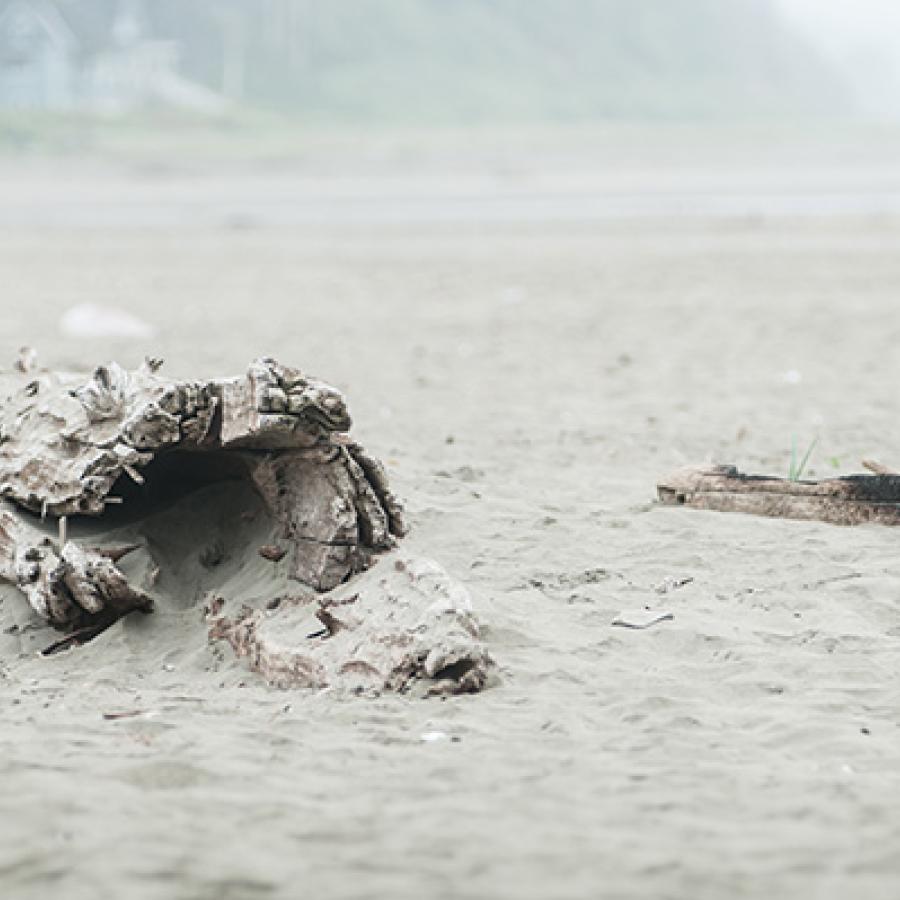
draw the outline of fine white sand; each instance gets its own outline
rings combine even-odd
[[[97,226],[88,190],[65,224],[7,224],[0,238],[0,358],[11,362],[21,343],[35,344],[45,365],[86,368],[109,357],[133,366],[147,353],[164,356],[172,374],[238,374],[255,355],[271,354],[345,388],[360,439],[385,460],[412,521],[409,549],[435,558],[473,591],[501,682],[481,695],[432,702],[388,695],[375,700],[268,689],[241,664],[208,649],[197,601],[207,588],[251,597],[266,590],[266,564],[209,575],[187,562],[163,580],[159,612],[123,621],[86,648],[40,660],[34,652],[51,639],[11,588],[0,593],[0,894],[5,898],[297,898],[896,897],[900,876],[900,534],[882,527],[853,529],[654,507],[655,479],[680,465],[715,460],[759,472],[786,473],[792,434],[802,447],[818,436],[811,464],[816,475],[857,470],[863,456],[899,466],[900,223],[890,216],[650,216],[553,216],[520,224],[470,215],[456,222],[182,223],[157,218],[114,229]],[[119,307],[159,329],[156,340],[67,338],[57,324],[78,303]],[[618,614],[647,607],[674,616],[644,631],[612,626]]]

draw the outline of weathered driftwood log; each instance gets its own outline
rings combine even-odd
[[[319,591],[326,591],[366,567],[374,554],[390,549],[404,530],[402,509],[389,489],[383,467],[344,433],[352,424],[343,397],[336,389],[266,358],[253,363],[244,377],[205,382],[174,382],[157,376],[158,364],[151,360],[136,372],[127,372],[115,363],[98,368],[90,379],[52,372],[21,378],[0,408],[0,497],[43,516],[102,515],[109,504],[122,501],[113,492],[124,478],[142,485],[153,462],[176,454],[204,454],[198,465],[209,477],[249,478],[257,488],[293,550],[293,577]],[[49,546],[44,538],[7,510],[5,517],[6,555],[16,560],[0,570],[0,576],[20,586],[39,615],[62,628],[102,612],[148,607],[146,599],[129,598],[123,586],[111,587],[112,573],[94,557],[73,561],[74,550]]]
[[[34,371],[33,359],[0,384],[8,389],[0,403],[0,578],[19,587],[38,616],[71,634],[51,650],[90,639],[130,611],[151,612],[155,603],[151,594],[132,585],[116,564],[129,547],[103,551],[66,538],[66,521],[73,516],[103,517],[111,503],[148,516],[154,491],[176,482],[195,487],[242,479],[254,487],[274,524],[273,543],[247,550],[277,563],[287,555],[288,577],[308,589],[276,611],[245,611],[233,621],[220,616],[212,623],[210,640],[225,639],[273,684],[318,686],[346,684],[351,676],[372,689],[405,689],[412,680],[425,679],[438,691],[462,692],[481,689],[491,662],[479,641],[473,614],[456,602],[462,589],[434,565],[399,560],[390,577],[348,584],[405,534],[402,507],[391,492],[383,466],[346,434],[352,423],[343,397],[335,388],[269,359],[260,359],[242,377],[205,381],[172,381],[158,376],[159,362],[150,360],[135,373],[113,364],[98,367],[91,377]],[[309,639],[302,626],[312,604],[325,631]],[[43,519],[59,518],[59,539],[48,533]]]
[[[746,513],[765,516],[809,520],[818,520],[837,525],[855,525],[869,523],[900,526],[900,476],[888,474],[870,475],[856,475],[818,481],[793,481],[781,478],[741,474],[734,466],[715,466],[711,467],[682,469],[660,481],[657,487],[660,501],[667,505],[682,505],[697,509]]]
[[[233,618],[219,615],[221,601],[211,604],[210,639],[225,641],[271,684],[283,688],[295,687],[334,688],[355,691],[409,690],[418,682],[426,694],[469,693],[484,687],[493,664],[482,643],[468,592],[433,561],[394,554],[355,580],[326,595],[306,595],[284,600],[275,612],[244,608]]]

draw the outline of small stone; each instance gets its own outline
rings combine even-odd
[[[279,562],[286,554],[286,550],[276,545],[262,545],[258,551],[260,556],[272,562]]]

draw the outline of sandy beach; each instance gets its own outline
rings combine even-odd
[[[10,365],[21,344],[34,345],[44,366],[86,369],[109,358],[133,367],[151,352],[175,375],[238,374],[254,356],[271,355],[315,373],[347,392],[358,438],[385,461],[412,525],[406,548],[437,560],[471,590],[500,677],[487,692],[440,701],[273,690],[228,655],[209,649],[198,603],[208,585],[193,579],[173,588],[154,616],[127,618],[86,647],[45,659],[35,653],[53,638],[11,587],[0,591],[0,894],[11,899],[255,900],[259,898],[773,898],[894,898],[900,881],[900,557],[896,532],[661,508],[654,503],[657,478],[682,465],[714,461],[785,476],[793,440],[803,447],[818,438],[810,463],[815,477],[857,471],[864,457],[899,466],[900,170],[881,159],[864,171],[836,153],[810,169],[799,155],[719,167],[642,161],[625,181],[605,171],[540,178],[470,170],[448,179],[273,172],[254,180],[227,170],[211,176],[5,161],[0,168],[0,359]],[[157,331],[153,339],[75,339],[59,329],[65,311],[84,303],[127,309]],[[646,608],[673,616],[644,631],[616,627],[617,616]],[[252,579],[236,578],[221,590],[254,592]]]

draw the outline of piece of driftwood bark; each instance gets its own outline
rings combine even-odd
[[[235,616],[219,615],[221,604],[216,604],[210,619],[210,641],[226,641],[238,656],[247,659],[249,667],[277,687],[333,688],[354,692],[411,691],[417,684],[428,695],[470,693],[483,689],[494,665],[480,638],[480,631],[468,592],[432,560],[401,555],[399,550],[353,581],[325,595],[304,595],[282,603],[275,612],[244,608]]]
[[[660,481],[657,487],[659,499],[665,505],[681,505],[699,509],[805,520],[817,520],[839,525],[856,525],[870,523],[900,526],[900,475],[888,474],[847,476],[819,481],[795,481],[774,477],[741,474],[733,465],[682,469]]]
[[[153,607],[152,598],[131,586],[115,564],[114,552],[83,548],[74,542],[63,539],[56,541],[48,537],[9,503],[0,503],[0,580],[19,586],[34,610],[45,620],[59,628],[85,628],[99,632],[126,613],[137,610],[149,613]]]

